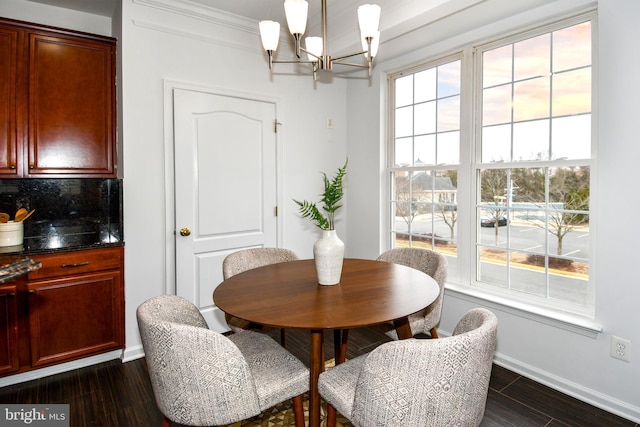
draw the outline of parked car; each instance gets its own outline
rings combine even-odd
[[[494,227],[495,225],[495,217],[492,217],[485,216],[481,217],[480,222],[481,227]],[[507,218],[503,216],[501,216],[498,220],[498,226],[506,226],[508,222]]]

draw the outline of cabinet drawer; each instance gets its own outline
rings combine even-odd
[[[115,248],[98,249],[68,252],[57,254],[50,254],[38,256],[32,256],[33,259],[42,263],[42,267],[39,270],[29,273],[28,278],[30,280],[72,275],[91,272],[114,269],[120,269],[122,264],[122,248]]]

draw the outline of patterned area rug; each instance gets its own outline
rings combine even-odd
[[[249,419],[221,427],[266,427],[295,426],[295,419],[291,400],[288,400],[267,410],[256,416]],[[353,424],[347,419],[338,413],[337,418],[336,427],[353,427]],[[326,426],[326,403],[322,401],[321,414],[321,426]],[[308,425],[308,396],[306,393],[303,399],[304,400],[305,424]],[[334,359],[326,360],[325,369],[328,369],[334,366]]]
[[[295,421],[291,399],[273,407],[254,417],[237,423],[231,424],[225,427],[266,427],[295,426]],[[353,427],[349,420],[338,414],[336,425],[338,427]],[[324,427],[326,424],[326,407],[324,401],[321,410],[321,426]],[[304,400],[305,420],[305,424],[308,425],[308,399],[305,394]]]

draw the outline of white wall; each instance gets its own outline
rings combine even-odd
[[[640,67],[640,52],[634,47],[640,43],[640,3],[635,0],[607,0],[598,2],[599,32],[595,34],[599,45],[597,106],[599,150],[596,157],[597,173],[592,194],[596,202],[592,222],[593,261],[591,275],[596,287],[596,313],[594,322],[602,326],[603,332],[590,337],[555,322],[460,292],[447,290],[443,308],[442,331],[452,331],[458,319],[469,309],[476,306],[488,307],[500,317],[497,362],[541,382],[636,421],[640,421],[640,322],[637,314],[640,288],[637,284],[640,266],[634,252],[640,239],[640,231],[633,220],[640,210],[640,202],[633,189],[640,150],[636,125],[640,116],[640,106],[634,99],[640,92],[640,83],[636,76]],[[361,82],[349,83],[349,104],[348,155],[353,159],[348,197],[349,256],[372,258],[380,252],[377,232],[385,219],[375,182],[382,180],[380,165],[384,164],[384,90],[375,91]],[[384,86],[384,72],[446,54],[461,46],[484,40],[501,31],[512,31],[591,6],[592,1],[547,1],[543,7],[471,30],[426,46],[414,52],[377,64],[374,86]],[[609,357],[611,335],[629,338],[635,347],[630,364]],[[416,45],[421,38],[428,39],[428,28],[392,41],[397,45]],[[436,24],[444,28],[457,25],[453,16]]]
[[[127,310],[127,357],[134,357],[140,345],[134,309],[147,298],[164,293],[170,278],[165,276],[166,266],[174,261],[166,257],[165,239],[172,239],[173,227],[171,213],[165,215],[165,205],[169,196],[165,191],[165,177],[172,165],[166,163],[164,121],[163,81],[167,79],[195,85],[277,99],[278,119],[281,124],[278,134],[280,175],[286,178],[279,184],[282,191],[279,213],[283,227],[281,246],[292,249],[302,257],[311,257],[312,245],[319,235],[310,222],[299,218],[292,198],[312,199],[322,191],[321,171],[331,173],[344,162],[346,155],[346,82],[338,79],[331,84],[314,83],[311,76],[270,74],[264,53],[261,47],[256,23],[225,17],[204,9],[183,10],[177,13],[128,0],[123,2],[123,97],[121,106],[123,115],[124,181],[124,219],[126,263],[125,277]],[[291,73],[288,64],[275,64],[275,73]],[[327,116],[334,118],[335,128],[327,131],[325,124]],[[278,53],[284,57],[291,57],[285,44]],[[216,25],[218,18],[226,18],[226,25]],[[346,225],[340,222],[338,231]]]
[[[112,36],[111,23],[111,19],[106,17],[61,8],[22,0],[2,0],[0,3],[0,16],[7,18],[80,31],[106,36]]]

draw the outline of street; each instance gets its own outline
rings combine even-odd
[[[545,254],[545,244],[549,248],[548,253],[552,256],[557,255],[557,248],[558,240],[556,236],[527,221],[521,221],[516,218],[507,225],[498,228],[498,243],[495,245],[495,228],[478,226],[481,244],[503,248],[507,248],[507,241],[510,249],[530,253]],[[589,257],[589,231],[588,227],[581,226],[567,233],[563,239],[563,249],[561,255],[578,261],[587,261]],[[451,230],[441,217],[435,215],[432,222],[431,215],[424,215],[415,219],[411,226],[411,234],[425,234],[434,232],[439,238],[451,239]],[[408,226],[402,218],[396,218],[396,232],[408,232]],[[457,225],[454,229],[454,240],[457,240]]]

